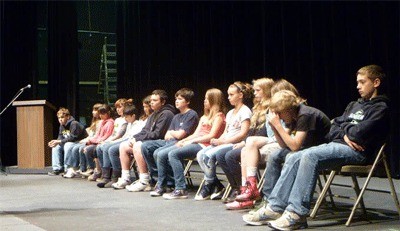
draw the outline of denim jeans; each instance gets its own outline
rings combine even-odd
[[[172,140],[168,141],[160,139],[158,140],[152,140],[144,141],[141,146],[142,155],[145,160],[148,169],[150,173],[150,176],[154,179],[158,174],[157,166],[156,161],[154,157],[154,153],[157,149],[171,146],[175,144],[177,140]]]
[[[128,140],[126,139],[115,142],[110,142],[99,145],[96,148],[97,155],[99,159],[102,168],[112,168],[117,167],[117,169],[121,169],[120,165],[119,156],[119,146],[121,142]],[[116,150],[116,154],[118,157],[117,159],[118,163],[113,163],[115,159],[111,157],[115,155],[110,154],[115,152]]]
[[[79,167],[80,160],[79,155],[79,149],[81,146],[85,144],[77,143],[71,143],[71,145],[66,154],[65,161],[65,165],[68,167],[75,167],[73,168]]]
[[[153,159],[156,161],[157,165],[158,175],[157,173],[158,178],[157,180],[158,184],[162,187],[168,186],[172,187],[175,185],[172,168],[168,160],[168,154],[173,150],[179,149],[179,147],[173,144],[171,145],[167,145],[162,147],[155,150],[153,154]]]
[[[67,168],[66,164],[66,160],[67,154],[75,143],[73,142],[67,142],[63,145],[58,145],[52,148],[52,169],[55,171],[60,171]]]
[[[281,175],[270,195],[268,201],[272,209],[277,212],[282,212],[285,210],[296,213],[301,216],[306,216],[310,210],[310,203],[312,199],[318,175],[320,170],[331,169],[350,164],[362,164],[366,159],[363,153],[355,151],[348,146],[340,143],[331,142],[289,154],[286,159]]]
[[[83,150],[86,146],[86,144],[80,144],[78,147],[74,147],[74,151],[76,149],[78,149],[78,154],[80,165],[80,170],[82,171],[86,171],[88,167],[92,169],[94,169],[95,165],[93,158],[88,159],[83,151]],[[95,151],[95,146],[91,148],[93,148],[93,151]]]
[[[291,152],[291,150],[287,148],[285,148],[271,153],[269,156],[266,164],[265,175],[264,179],[265,179],[262,190],[262,192],[264,199],[268,199],[275,185],[278,180],[281,173],[283,163],[287,154]]]
[[[225,153],[231,150],[232,150],[233,144],[222,144],[224,145],[214,146],[212,145],[207,147],[203,149],[197,153],[197,160],[205,175],[204,177],[207,182],[212,183],[217,179],[216,172],[216,156],[221,155],[225,155]]]
[[[172,168],[174,176],[175,184],[175,189],[181,190],[185,190],[186,186],[183,166],[182,161],[187,158],[192,159],[196,157],[197,152],[201,150],[202,146],[196,143],[194,143],[172,150],[168,152],[168,158],[162,158],[162,156],[158,156],[158,163],[160,163],[159,168],[159,178],[161,177],[160,170],[161,169],[165,170],[165,175],[167,174],[167,170],[166,166],[168,165],[168,159]]]
[[[222,169],[226,175],[227,178],[232,188],[239,188],[241,185],[241,167],[240,163],[241,157],[241,152],[242,148],[237,148],[229,151],[224,154],[218,155],[216,157],[218,164]]]

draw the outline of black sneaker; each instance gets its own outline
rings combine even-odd
[[[53,170],[50,172],[48,172],[48,175],[51,176],[56,176],[61,174],[63,172],[60,170]]]
[[[205,200],[210,199],[210,197],[212,193],[213,184],[205,183],[201,189],[199,194],[195,196],[194,200]]]
[[[225,190],[225,188],[223,184],[218,180],[217,180],[214,185],[215,185],[213,191],[213,192],[210,197],[211,200],[216,200],[221,199]]]

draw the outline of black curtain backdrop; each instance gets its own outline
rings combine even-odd
[[[18,90],[28,84],[32,85],[32,89],[27,89],[17,100],[33,100],[38,99],[37,85],[38,81],[37,22],[37,10],[38,2],[20,1],[0,1],[1,33],[1,73],[0,77],[1,91],[1,109],[3,109],[13,97]],[[78,62],[77,22],[75,2],[59,2],[49,1],[47,4],[49,14],[48,17],[48,77],[48,98],[46,99],[57,107],[63,106],[69,108],[72,114],[76,116],[78,97],[78,70],[77,66]],[[1,142],[1,158],[4,166],[16,165],[17,161],[17,150],[16,115],[15,108],[11,106],[0,118]],[[57,120],[55,120],[54,131],[56,135],[58,126]]]
[[[319,108],[332,118],[341,114],[349,102],[359,97],[356,87],[356,72],[360,67],[370,64],[380,64],[387,72],[387,93],[392,100],[392,128],[388,150],[392,169],[399,178],[400,165],[398,144],[400,140],[399,135],[399,77],[400,25],[399,20],[400,2],[134,2],[117,2],[117,43],[119,66],[118,93],[120,97],[132,97],[138,101],[155,89],[160,88],[167,90],[171,98],[180,87],[192,87],[197,94],[192,106],[201,114],[205,90],[215,86],[226,92],[228,85],[236,80],[247,81],[263,76],[270,76],[275,79],[285,78],[295,84],[311,106]]]
[[[37,81],[37,63],[36,30],[36,12],[35,3],[27,2],[10,2],[0,1],[1,40],[0,59],[1,63],[0,74],[0,85],[1,89],[0,94],[0,107],[2,111],[15,95],[17,91],[28,84],[32,85],[32,89],[26,89],[17,100],[28,100],[35,99],[35,84]],[[1,159],[4,166],[17,163],[16,149],[17,145],[16,122],[16,109],[11,105],[0,117],[0,149]]]
[[[72,115],[77,115],[78,103],[78,88],[79,84],[78,69],[78,48],[77,25],[77,17],[75,3],[67,1],[49,1],[48,4],[48,83],[48,100],[57,107],[67,107],[70,111]]]

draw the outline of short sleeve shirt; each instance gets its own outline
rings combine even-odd
[[[197,125],[199,120],[197,112],[191,109],[190,110],[182,114],[182,113],[177,114],[173,117],[172,121],[168,130],[172,130],[176,131],[180,130],[184,130],[187,136],[193,133],[196,128]]]
[[[303,131],[308,133],[302,145],[302,149],[321,144],[326,142],[325,136],[329,131],[331,123],[328,117],[321,111],[313,107],[308,106],[303,104],[301,104],[299,108],[298,116],[296,122],[292,123],[290,127],[293,133],[299,131]]]
[[[243,105],[236,114],[233,114],[234,109],[230,110],[227,114],[226,119],[226,124],[227,128],[226,132],[225,137],[231,137],[235,135],[240,132],[241,128],[242,122],[246,120],[250,120],[252,113],[250,109],[245,105]]]

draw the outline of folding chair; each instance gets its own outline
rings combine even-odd
[[[197,159],[185,159],[183,160],[184,170],[184,175],[186,179],[187,184],[189,187],[193,187],[193,183],[191,173],[190,173],[191,171],[190,170],[193,164],[193,162]]]
[[[396,207],[400,217],[400,206],[399,202],[394,186],[387,160],[384,150],[386,144],[383,144],[379,150],[375,159],[372,165],[348,165],[341,167],[340,172],[350,174],[353,182],[354,189],[356,193],[357,197],[349,217],[345,225],[349,227],[357,208],[360,205],[365,215],[366,215],[366,211],[363,200],[363,196],[371,178],[377,167],[378,163],[383,162],[391,190],[391,194],[395,202]],[[324,187],[316,202],[315,206],[310,215],[311,218],[315,218],[317,212],[321,204],[324,199],[326,194],[329,189],[336,174],[338,174],[338,170],[332,170],[329,177],[326,182]],[[357,179],[357,175],[362,175],[368,174],[365,182],[361,190],[360,189]],[[337,197],[343,197],[342,195]]]

